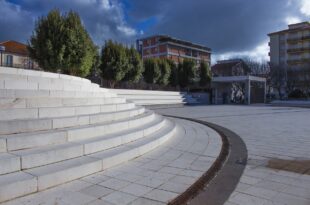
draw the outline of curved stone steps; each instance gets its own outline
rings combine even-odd
[[[1,67],[0,72],[0,74],[12,74],[24,76],[24,75],[29,76],[31,76],[43,78],[55,78],[64,79],[70,81],[76,81],[90,83],[91,81],[87,79],[74,76],[70,76],[70,75],[54,73],[42,71],[32,70],[22,69],[18,68],[6,67]]]
[[[7,167],[12,166],[12,168],[10,172],[37,167],[78,157],[109,149],[125,144],[129,143],[147,136],[155,132],[165,126],[166,121],[162,117],[156,116],[158,117],[148,124],[120,132],[114,133],[112,134],[99,136],[93,139],[90,139],[72,142],[68,142],[64,144],[44,146],[37,148],[23,150],[10,152],[12,161],[8,159],[7,153],[0,154],[0,164]],[[16,160],[17,156],[21,161]],[[4,172],[0,172],[0,174],[5,174]]]
[[[12,90],[6,89],[0,89],[0,98],[49,98],[47,97],[54,98],[79,98],[84,97],[82,98],[91,97],[98,97],[96,98],[103,97],[101,98],[108,97],[117,97],[117,94],[105,91],[92,92],[82,91],[70,91],[50,90],[35,90],[15,89],[10,89]]]
[[[8,74],[1,74],[0,77],[0,84],[2,88],[7,89],[16,89],[39,90],[53,90],[76,91],[99,91],[100,89],[98,84],[89,83],[81,82],[69,81],[61,79],[46,78],[38,77],[32,77],[16,75]]]
[[[58,107],[52,107],[30,108],[26,108],[4,109],[0,109],[0,121],[11,120],[20,120],[48,118],[67,117],[71,116],[71,117],[75,116],[91,114],[109,112],[113,112],[125,110],[129,109],[133,109],[136,105],[133,103],[128,102],[124,103],[115,104],[93,105],[72,106]]]
[[[116,104],[125,103],[127,99],[120,97],[104,97],[98,98],[94,97],[92,98],[0,98],[0,109],[26,108],[31,108],[52,107],[60,107],[90,105],[95,105]]]
[[[118,131],[127,130],[127,129],[136,127],[144,123],[148,123],[154,119],[156,115],[152,111],[148,111],[144,113],[136,116],[114,121],[110,121],[106,122],[89,125],[78,126],[67,128],[54,130],[42,131],[37,131],[28,133],[24,133],[9,135],[3,135],[0,139],[3,139],[5,143],[5,150],[10,151],[25,149],[48,145],[64,143],[70,141],[74,141],[93,138],[105,134],[109,134]]]
[[[21,196],[39,191],[61,184],[101,171],[104,169],[140,156],[162,144],[172,136],[175,132],[176,128],[174,123],[169,122],[165,127],[154,133],[139,140],[97,153],[51,164],[45,166],[29,169],[24,171],[16,172],[0,176],[0,193],[1,201],[5,201],[16,197]]]
[[[66,128],[70,127],[95,124],[110,121],[120,120],[126,118],[135,116],[141,114],[145,111],[145,108],[138,106],[136,106],[130,109],[121,109],[118,111],[102,112],[86,114],[82,114],[73,116],[69,116],[49,118],[32,119],[10,120],[5,121],[1,120],[0,123],[0,135],[7,135],[16,134],[24,132],[24,133],[38,131]]]

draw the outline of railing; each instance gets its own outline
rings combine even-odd
[[[287,41],[289,43],[293,43],[301,41],[310,40],[310,35],[306,36],[303,36],[291,38],[288,38]]]
[[[289,53],[293,53],[306,52],[310,52],[310,47],[304,48],[306,47],[302,47],[300,48],[293,48],[287,49],[288,54]]]
[[[287,60],[287,64],[299,64],[310,63],[310,58],[301,58],[299,59],[291,59]]]
[[[3,62],[2,65],[0,61],[0,66],[6,67],[19,68],[33,70],[40,70],[40,68],[33,67],[35,66],[31,64],[30,65],[28,64],[15,64],[7,63]]]

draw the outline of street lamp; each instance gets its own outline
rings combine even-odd
[[[1,67],[3,64],[3,53],[5,50],[5,46],[0,46],[1,58]]]

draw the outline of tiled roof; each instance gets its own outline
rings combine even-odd
[[[27,44],[26,46],[25,44],[15,41],[10,40],[8,41],[0,42],[0,46],[5,46],[5,52],[6,52],[22,55],[27,56],[28,54]]]

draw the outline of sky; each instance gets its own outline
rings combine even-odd
[[[306,21],[310,21],[310,0],[0,0],[0,41],[14,40],[26,43],[32,34],[35,23],[39,17],[46,15],[50,10],[56,8],[64,12],[71,10],[78,12],[81,17],[83,23],[94,41],[98,46],[102,46],[106,40],[110,39],[130,45],[135,43],[135,39],[157,34],[165,34],[196,43],[202,44],[212,49],[212,61],[240,57],[247,57],[259,61],[269,61],[268,33],[286,29],[288,24]]]

